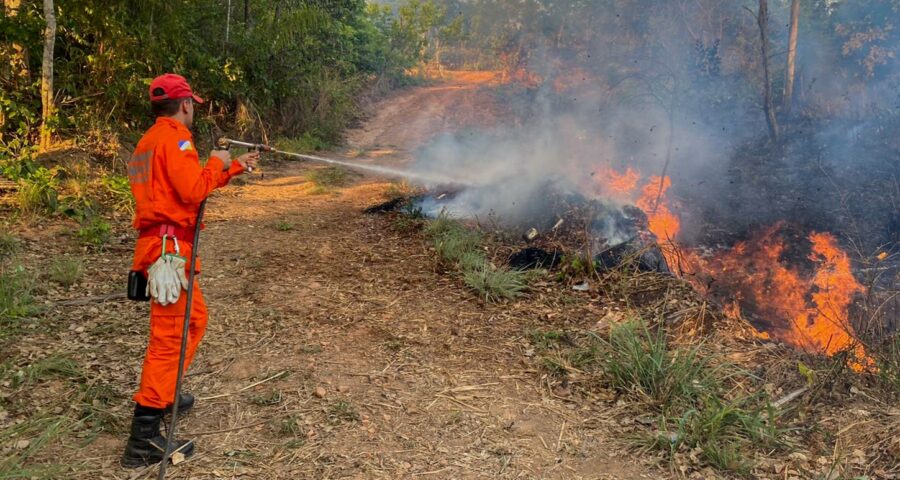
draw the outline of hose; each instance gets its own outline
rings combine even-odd
[[[163,480],[165,477],[169,458],[172,453],[172,447],[176,432],[177,420],[183,380],[185,358],[192,307],[192,301],[196,268],[197,253],[199,249],[199,240],[202,220],[206,204],[205,198],[200,205],[195,226],[190,262],[185,310],[180,349],[175,394],[173,401],[171,422],[167,434],[166,448],[159,469],[158,480]]]

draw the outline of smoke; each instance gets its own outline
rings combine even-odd
[[[467,131],[441,136],[417,152],[413,172],[457,179],[472,186],[445,203],[430,205],[466,217],[498,216],[521,224],[550,214],[547,192],[585,196],[614,204],[624,201],[604,188],[597,177],[634,168],[643,180],[666,173],[672,179],[671,208],[683,221],[678,240],[688,245],[730,245],[762,227],[784,219],[803,229],[834,232],[868,253],[897,240],[900,169],[900,99],[899,36],[890,24],[861,25],[873,13],[896,15],[889,2],[866,2],[871,10],[838,4],[819,8],[818,16],[804,13],[798,52],[797,94],[792,117],[780,110],[782,137],[778,143],[770,141],[761,107],[762,85],[759,34],[754,18],[743,8],[756,2],[725,1],[651,2],[632,1],[583,6],[584,11],[539,9],[493,25],[516,25],[506,36],[508,50],[518,61],[505,66],[512,74],[526,70],[525,78],[538,78],[531,86],[508,86],[501,94],[515,116],[490,131]],[[770,2],[773,91],[780,100],[786,45],[789,2]]]

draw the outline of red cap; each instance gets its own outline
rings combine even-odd
[[[193,93],[191,88],[184,77],[176,74],[167,73],[156,78],[151,83],[149,89],[150,98],[151,102],[172,99],[186,98],[191,97],[195,103],[203,103],[203,99]],[[159,90],[163,90],[161,94],[154,94],[154,92],[159,93]]]

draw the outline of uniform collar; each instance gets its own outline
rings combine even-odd
[[[156,122],[157,125],[166,125],[176,129],[181,132],[190,133],[186,126],[180,122],[169,117],[157,117]]]

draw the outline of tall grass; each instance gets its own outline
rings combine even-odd
[[[653,332],[644,322],[632,321],[613,327],[608,340],[600,340],[602,347],[602,366],[614,388],[636,395],[640,399],[649,401],[663,411],[695,403],[701,395],[714,392],[717,385],[712,375],[713,369],[704,358],[698,355],[698,347],[670,350],[663,328],[657,328]]]
[[[701,462],[718,469],[745,475],[752,466],[753,450],[769,450],[783,445],[776,410],[763,394],[740,394],[734,387],[733,380],[740,375],[727,366],[718,366],[718,358],[701,350],[703,346],[677,347],[670,345],[661,327],[651,327],[639,319],[613,326],[607,339],[602,338],[592,332],[578,334],[560,331],[529,332],[528,337],[541,355],[541,364],[555,376],[565,376],[575,369],[580,372],[599,375],[610,386],[632,401],[635,409],[645,415],[648,410],[656,414],[657,431],[640,438],[638,442],[666,452],[672,459],[676,453],[696,452]]]

